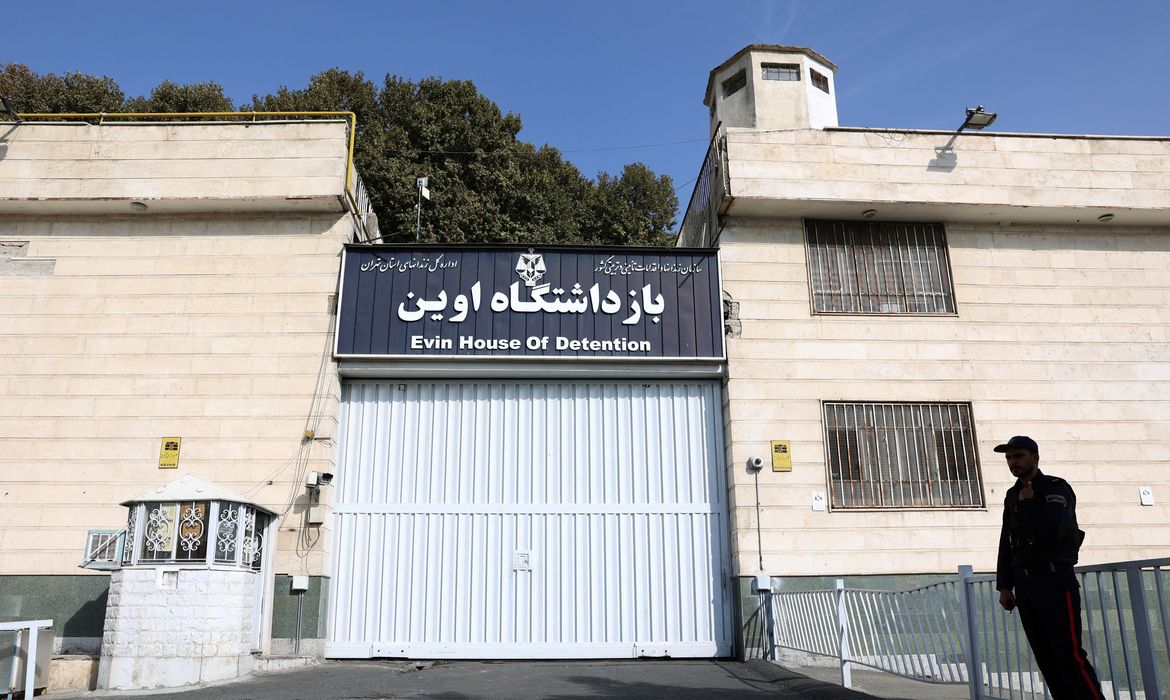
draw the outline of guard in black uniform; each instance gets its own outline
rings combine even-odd
[[[1008,610],[1019,609],[1021,622],[1034,655],[1054,700],[1077,699],[1103,700],[1100,684],[1082,646],[1081,603],[1079,585],[1073,570],[1084,534],[1078,527],[1075,510],[1076,498],[1071,486],[1061,478],[1042,474],[1038,468],[1038,443],[1026,436],[1016,436],[995,448],[996,452],[1004,453],[1010,470],[1017,480],[1006,494],[997,565],[997,584],[1001,606]]]

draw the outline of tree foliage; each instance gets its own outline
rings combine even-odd
[[[592,181],[550,145],[537,146],[518,139],[523,123],[518,115],[504,112],[469,81],[428,78],[413,82],[390,74],[378,85],[362,73],[331,69],[312,77],[304,89],[281,88],[272,94],[256,95],[238,110],[298,112],[351,111],[356,114],[355,160],[377,213],[385,241],[413,241],[415,236],[416,177],[428,176],[431,199],[422,203],[421,239],[428,242],[467,243],[669,245],[678,203],[670,176],[656,174],[643,163],[628,164],[618,176],[600,172]],[[113,79],[76,73],[37,75],[26,66],[8,63],[0,74],[0,94],[10,97],[23,112],[212,112],[238,109],[216,83],[176,84],[165,80],[147,96],[127,98]]]
[[[153,89],[149,97],[137,97],[127,100],[122,111],[142,113],[149,112],[234,112],[236,108],[231,99],[224,95],[222,86],[212,82],[179,85],[169,81],[164,81]]]
[[[122,111],[125,100],[124,93],[113,79],[106,76],[99,77],[77,72],[70,72],[60,76],[52,73],[40,76],[22,64],[6,64],[0,72],[0,94],[13,100],[19,111],[30,113],[68,113],[113,112]]]

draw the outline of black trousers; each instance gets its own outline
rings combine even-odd
[[[1017,570],[1015,594],[1021,622],[1037,663],[1054,700],[1104,700],[1097,676],[1082,646],[1081,600],[1079,587],[1074,573],[1067,569],[1054,572],[1045,571],[1036,575]]]

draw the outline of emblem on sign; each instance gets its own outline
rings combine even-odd
[[[544,275],[546,271],[546,266],[542,255],[530,253],[528,254],[520,254],[515,270],[528,287],[533,287]]]

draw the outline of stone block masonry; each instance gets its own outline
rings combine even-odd
[[[256,577],[254,572],[198,569],[156,568],[135,568],[115,571],[111,576],[98,679],[100,688],[126,690],[171,687],[233,678],[252,671],[253,629]]]

